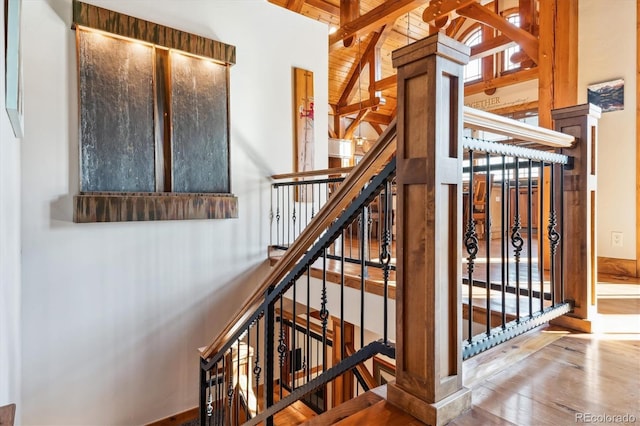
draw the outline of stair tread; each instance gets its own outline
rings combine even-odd
[[[363,410],[356,413],[334,424],[338,426],[380,425],[395,426],[419,426],[425,424],[410,415],[399,408],[390,403],[385,400],[382,400]]]

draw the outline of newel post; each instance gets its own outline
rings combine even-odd
[[[553,323],[585,332],[593,332],[592,324],[597,312],[596,299],[597,268],[596,231],[596,176],[597,132],[598,120],[601,115],[601,108],[590,104],[575,106],[553,110],[552,114],[555,124],[555,130],[574,136],[577,140],[571,148],[562,149],[562,153],[573,158],[572,165],[564,170],[564,205],[562,235],[564,251],[563,261],[564,299],[574,302],[573,312],[557,319]]]
[[[461,290],[462,147],[460,143],[463,123],[463,66],[468,62],[469,48],[440,33],[393,52],[393,64],[398,70],[398,103],[397,172],[398,214],[396,320],[396,382],[388,386],[388,400],[429,425],[445,424],[471,406],[471,392],[462,386],[462,319]]]

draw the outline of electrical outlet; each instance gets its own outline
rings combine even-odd
[[[623,247],[623,233],[621,232],[617,232],[613,231],[615,232],[611,232],[611,243],[612,247]]]

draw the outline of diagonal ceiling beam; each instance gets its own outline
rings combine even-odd
[[[366,109],[368,110],[364,110],[360,111],[356,117],[351,123],[346,130],[345,133],[344,139],[352,139],[356,130],[360,124],[368,114],[370,110]]]
[[[338,106],[343,106],[347,104],[349,100],[349,96],[360,76],[362,68],[361,63],[363,59],[371,56],[381,35],[382,31],[375,32],[364,50],[360,58],[356,58],[349,71],[347,83],[338,102]]]
[[[427,8],[423,11],[422,18],[424,22],[430,22],[439,19],[453,11],[457,9],[479,1],[477,0],[431,0]]]
[[[426,0],[388,0],[360,17],[342,26],[333,34],[329,36],[329,43],[330,49],[335,49],[335,45],[340,41],[351,36],[354,36],[360,33],[368,33],[387,24],[392,24],[400,16],[409,12],[426,3]]]
[[[470,48],[470,61],[476,59],[481,58],[495,54],[508,48],[516,45],[516,43],[508,37],[500,35],[482,42]]]
[[[490,26],[501,32],[512,40],[519,44],[522,49],[534,62],[538,63],[538,54],[539,46],[538,39],[534,36],[526,31],[514,25],[501,16],[476,3],[472,3],[467,6],[456,10],[458,14],[478,21]]]

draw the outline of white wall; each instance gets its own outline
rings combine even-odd
[[[133,425],[162,418],[197,405],[198,358],[196,348],[207,345],[269,268],[265,262],[268,239],[269,190],[266,175],[292,170],[292,66],[313,70],[317,110],[315,128],[317,167],[327,167],[327,27],[263,1],[188,1],[184,0],[94,1],[90,3],[236,45],[238,62],[231,70],[231,155],[232,189],[239,199],[239,220],[227,220],[92,224],[71,223],[71,198],[78,190],[78,167],[75,35],[70,29],[71,0],[24,0],[24,49],[26,135],[22,144],[23,344],[23,424],[72,425]]]
[[[615,7],[609,2],[598,0],[580,0],[579,5],[579,52],[578,103],[587,103],[587,85],[620,78],[625,79],[625,110],[603,113],[599,123],[599,143],[597,167],[598,180],[597,223],[598,256],[635,260],[636,234],[635,184],[636,162],[635,108],[637,92],[636,81],[636,0],[615,0]],[[623,247],[611,247],[611,231],[623,232]]]
[[[5,68],[4,53],[0,57],[0,126],[0,406],[16,403],[18,407],[17,425],[21,423],[19,417],[22,407],[20,396],[21,372],[20,361],[21,338],[20,327],[20,300],[21,296],[20,269],[20,141],[15,138],[5,108]],[[4,46],[4,31],[0,31],[0,46]],[[4,8],[0,8],[0,22],[4,22]]]

